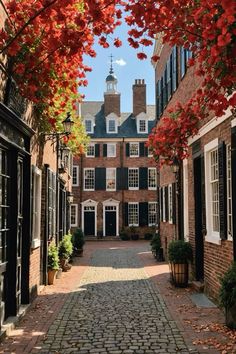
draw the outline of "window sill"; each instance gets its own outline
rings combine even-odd
[[[84,189],[84,191],[95,191],[95,189]]]
[[[210,235],[205,237],[205,241],[211,243],[219,245],[221,245],[221,240],[219,236],[216,236]]]
[[[157,189],[157,187],[148,187],[148,190],[156,191]]]
[[[139,190],[139,188],[137,187],[129,187],[128,191],[129,190]]]
[[[41,240],[39,239],[33,239],[31,243],[31,249],[35,249],[40,247],[41,243]]]

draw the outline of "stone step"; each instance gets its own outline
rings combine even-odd
[[[191,282],[191,286],[195,291],[199,293],[203,293],[204,291],[204,282],[200,281],[195,281],[197,280]]]

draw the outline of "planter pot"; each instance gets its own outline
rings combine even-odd
[[[53,269],[49,269],[51,270],[48,270],[48,285],[53,285],[54,283],[57,271],[58,270]]]
[[[60,279],[62,275],[62,268],[59,268],[56,275],[56,279]]]
[[[62,269],[63,272],[66,272],[71,269],[71,265],[68,263],[68,259],[61,259],[60,261],[60,265]]]
[[[232,329],[236,329],[236,304],[231,307],[225,309],[225,318],[227,327],[231,328]]]
[[[176,287],[187,287],[188,285],[188,263],[179,264],[175,263],[170,263],[171,275],[171,280]]]
[[[139,234],[131,234],[131,240],[139,240]]]

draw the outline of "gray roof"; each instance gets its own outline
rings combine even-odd
[[[136,120],[132,113],[121,113],[121,124],[118,128],[118,133],[106,133],[106,124],[103,106],[103,102],[99,101],[86,101],[82,103],[81,111],[82,117],[89,113],[90,114],[95,117],[95,121],[94,134],[88,134],[92,138],[136,138],[146,138],[151,131],[155,124],[155,105],[147,105],[147,116],[153,119],[148,121],[148,134],[138,134],[136,124]]]
[[[117,77],[113,74],[109,74],[106,78],[106,82],[111,81],[117,81]]]

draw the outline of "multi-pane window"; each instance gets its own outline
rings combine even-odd
[[[148,189],[152,189],[150,190],[156,189],[157,185],[157,179],[156,168],[148,168]]]
[[[90,119],[86,119],[85,122],[85,129],[87,133],[92,133],[93,128],[92,125],[92,120]]]
[[[131,143],[130,144],[130,157],[139,157],[139,143],[133,142]]]
[[[116,144],[114,143],[108,143],[107,146],[107,157],[116,157]]]
[[[210,200],[211,208],[212,226],[212,230],[215,232],[219,232],[219,183],[218,162],[218,149],[214,149],[214,150],[210,152]]]
[[[139,169],[137,168],[129,168],[128,173],[128,185],[129,189],[138,189],[139,187]]]
[[[72,175],[72,185],[75,186],[79,186],[79,166],[73,166]]]
[[[227,145],[227,212],[228,218],[227,222],[228,226],[228,232],[229,238],[233,239],[232,238],[232,175],[231,156],[231,144]]]
[[[84,190],[88,191],[89,190],[94,190],[95,184],[95,172],[94,168],[87,168],[85,169],[84,170]]]
[[[56,174],[54,173],[50,170],[48,170],[48,234],[49,238],[51,238],[55,236],[56,232],[56,182],[57,184],[56,178]]]
[[[70,207],[70,225],[73,227],[77,227],[78,225],[78,205],[76,204],[71,204]]]
[[[169,223],[173,223],[173,194],[172,185],[171,183],[168,187],[168,211],[169,219]]]
[[[41,185],[41,171],[33,166],[32,183],[32,192],[33,197],[32,208],[32,238],[35,239],[40,239],[40,234],[41,214],[41,192],[42,194]]]
[[[157,202],[149,202],[148,205],[148,225],[151,226],[158,224],[157,223]]]
[[[112,133],[113,131],[115,134],[116,130],[116,123],[115,119],[109,119],[108,124],[108,132]]]
[[[166,212],[165,197],[165,187],[162,187],[162,214],[163,222],[167,221],[166,220]]]
[[[147,129],[147,121],[143,119],[140,119],[139,122],[139,132],[142,133],[146,133]]]
[[[95,145],[93,144],[89,144],[88,148],[87,146],[86,157],[94,157],[95,155]]]
[[[107,168],[106,171],[106,190],[114,191],[116,188],[116,169],[114,168]]]
[[[138,203],[129,203],[128,206],[128,222],[129,226],[138,226],[139,224],[139,207]]]

